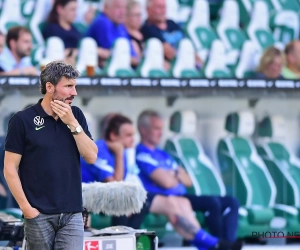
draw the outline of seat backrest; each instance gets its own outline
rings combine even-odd
[[[80,45],[77,64],[77,69],[81,72],[82,72],[87,69],[85,68],[88,66],[97,67],[98,62],[97,45],[96,41],[92,38],[86,37],[81,40]]]
[[[57,37],[54,36],[47,39],[46,44],[45,58],[49,61],[64,60],[65,58],[64,59],[65,48],[64,43],[61,38]]]
[[[240,50],[245,40],[245,37],[239,27],[239,8],[237,2],[233,0],[226,0],[224,3],[221,11],[220,20],[217,27],[217,31],[218,35],[222,41],[226,49],[236,49]]]
[[[125,38],[117,38],[115,42],[113,48],[110,59],[109,59],[107,68],[107,72],[108,76],[114,77],[116,76],[120,76],[132,73],[133,71],[131,67],[131,60],[130,47],[129,40]]]
[[[231,75],[229,70],[226,65],[226,60],[225,49],[223,43],[219,40],[214,40],[211,48],[210,53],[205,70],[205,76],[209,78],[215,78],[213,77],[219,78],[230,77]]]
[[[6,0],[3,2],[2,9],[0,19],[0,29],[5,35],[10,27],[17,25],[22,25],[23,23],[23,21],[21,9],[21,0]]]
[[[47,6],[49,0],[36,0],[35,7],[35,9],[32,15],[29,20],[29,24],[28,24],[32,34],[34,43],[39,45],[43,45],[45,41],[44,40],[41,29],[41,24],[46,21],[46,19],[49,14],[49,9]]]
[[[257,146],[259,154],[261,155],[267,166],[275,182],[278,192],[276,202],[283,204],[292,205],[298,207],[300,206],[300,159],[296,157],[294,153],[285,145],[284,141],[287,134],[287,130],[284,118],[280,116],[266,116],[259,122],[258,129],[258,134],[259,138]]]
[[[205,47],[210,47],[211,42],[215,37],[213,33],[211,32],[210,21],[209,3],[205,0],[198,0],[194,2],[192,13],[187,25],[187,32],[189,36],[194,44],[196,49],[207,48]],[[201,15],[198,14],[201,13]]]
[[[300,22],[299,18],[298,13],[292,10],[282,10],[272,16],[270,21],[271,25],[274,29],[273,35],[276,40],[282,42],[286,44],[293,40],[297,40],[299,36]]]
[[[184,167],[192,180],[193,187],[188,189],[188,193],[199,195],[225,195],[225,188],[221,178],[220,174],[206,155],[200,143],[196,138],[197,124],[197,118],[196,113],[190,110],[186,110],[182,111],[175,111],[171,117],[170,129],[175,135],[166,141],[165,148],[175,159],[178,163]]]
[[[250,39],[257,44],[257,46],[261,48],[263,50],[268,47],[274,44],[274,42],[275,42],[270,29],[269,26],[269,12],[268,7],[266,2],[259,0],[254,3],[253,9],[252,11],[251,20],[247,29],[247,32]]]
[[[185,38],[180,41],[179,46],[177,51],[177,55],[175,61],[172,71],[173,76],[176,77],[187,77],[189,71],[191,73],[190,78],[193,74],[195,76],[197,75],[196,71],[195,54],[194,48],[192,42],[187,38]]]
[[[144,53],[144,58],[142,62],[139,70],[142,77],[155,77],[166,76],[166,73],[164,69],[164,58],[163,47],[162,43],[159,39],[155,38],[150,38],[146,43],[146,47]]]
[[[226,118],[225,127],[229,135],[220,141],[218,147],[218,158],[226,188],[232,195],[236,196],[242,205],[251,206],[251,205],[270,206],[274,206],[276,195],[276,187],[267,168],[257,152],[253,142],[250,138],[254,132],[255,126],[255,119],[253,113],[249,111],[229,113]]]
[[[276,11],[285,10],[293,10],[294,12],[296,9],[298,13],[300,6],[300,5],[299,1],[295,0],[271,0],[272,3]]]
[[[166,9],[167,7],[166,15],[167,19],[174,20],[172,21],[176,22],[178,21],[179,5],[179,4],[177,0],[166,0]]]
[[[257,53],[257,49],[255,45],[252,41],[249,40],[244,43],[240,54],[240,58],[237,65],[235,72],[235,76],[238,78],[244,78],[251,77],[251,75],[253,75],[256,70],[255,56],[253,56]]]

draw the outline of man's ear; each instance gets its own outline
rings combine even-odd
[[[54,85],[52,83],[48,82],[46,84],[46,91],[49,93],[53,94],[54,90]]]
[[[111,139],[108,141],[112,141],[113,142],[117,140],[118,138],[118,137],[115,133],[111,132],[109,138]]]

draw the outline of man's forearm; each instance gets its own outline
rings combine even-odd
[[[117,181],[122,181],[124,177],[124,159],[123,154],[117,154],[119,155],[115,155],[115,165],[114,180]]]
[[[84,159],[87,163],[91,164],[95,163],[95,162],[97,159],[98,148],[97,147],[93,140],[86,135],[84,131],[83,130],[80,134],[74,135],[74,138],[76,142],[78,150],[80,154]]]
[[[31,206],[28,201],[23,190],[20,180],[17,170],[12,166],[5,166],[4,169],[4,176],[11,192],[18,204],[21,210],[23,211],[30,207],[32,207]]]

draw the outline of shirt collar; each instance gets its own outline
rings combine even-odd
[[[45,117],[49,116],[45,111],[41,105],[41,103],[43,100],[43,98],[42,98],[38,101],[39,102],[35,104],[34,107],[40,117]]]

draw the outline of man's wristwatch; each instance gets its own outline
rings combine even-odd
[[[82,132],[82,127],[79,125],[75,127],[75,131],[71,131],[72,134],[75,135],[76,135]],[[71,129],[69,126],[67,127],[70,129]]]

